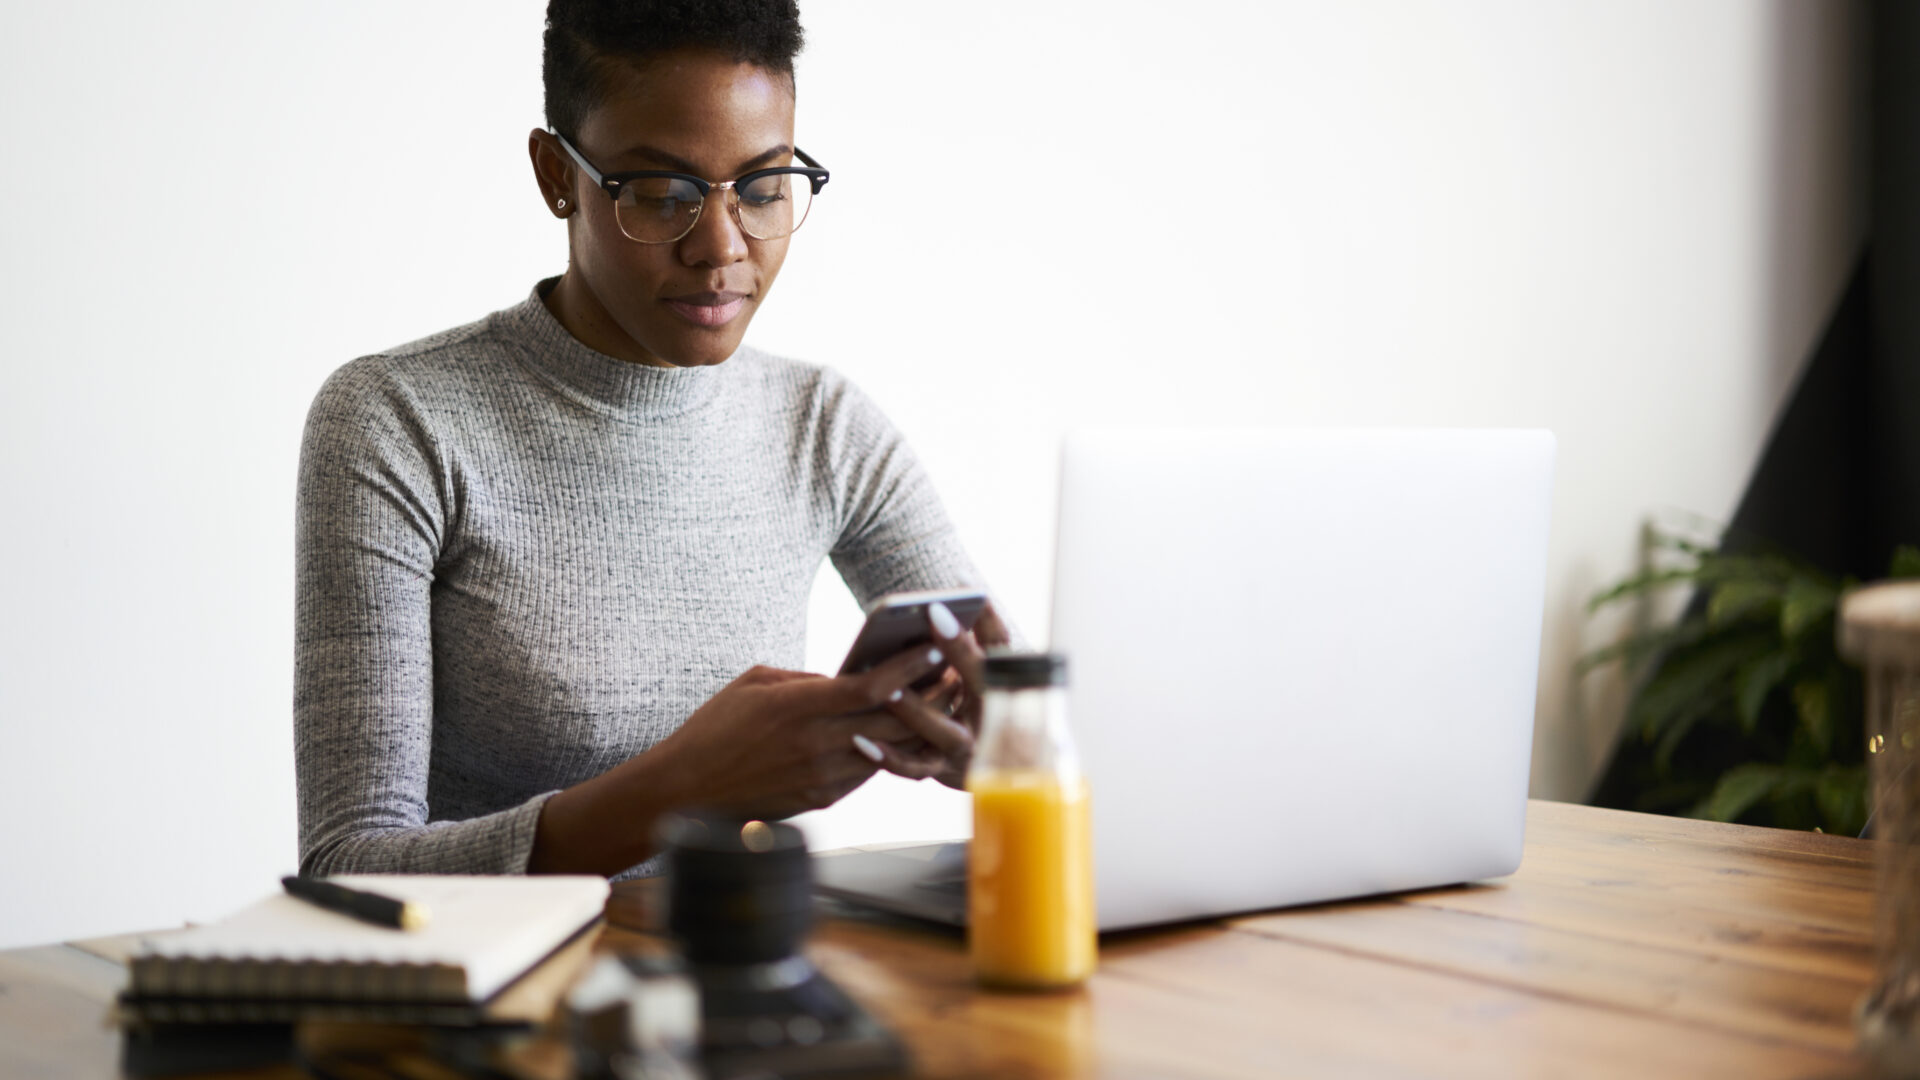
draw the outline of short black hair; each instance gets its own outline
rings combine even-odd
[[[543,75],[547,124],[554,130],[572,137],[589,111],[603,101],[620,64],[634,68],[661,54],[683,48],[705,48],[792,78],[795,59],[804,43],[796,0],[549,0],[544,38]]]

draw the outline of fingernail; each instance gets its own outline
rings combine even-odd
[[[903,696],[903,691],[897,688],[889,695],[888,700],[891,702],[897,702],[901,700]],[[855,737],[860,739],[860,736]]]
[[[933,664],[938,664],[942,662],[943,658],[943,654],[939,648],[934,648],[929,650],[927,657],[927,662]]]
[[[876,763],[881,763],[884,759],[884,753],[876,743],[864,735],[856,733],[852,735],[852,741],[856,749],[864,756]]]
[[[962,631],[958,620],[943,603],[936,602],[929,605],[927,610],[929,619],[935,631],[943,638],[951,639],[959,636]]]

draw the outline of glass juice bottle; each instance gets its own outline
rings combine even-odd
[[[1077,985],[1094,971],[1097,951],[1089,792],[1067,725],[1066,666],[1063,658],[1044,653],[990,656],[986,662],[982,728],[966,781],[973,798],[974,834],[969,856],[969,946],[976,978],[988,985],[1028,988],[1056,988]]]

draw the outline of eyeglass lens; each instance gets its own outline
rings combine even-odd
[[[683,179],[651,176],[626,182],[616,203],[616,218],[622,231],[633,240],[655,243],[677,241],[691,230],[700,213],[703,200],[698,187]],[[748,236],[769,241],[787,236],[804,223],[813,195],[811,182],[802,174],[776,173],[757,177],[736,188],[739,225]],[[714,190],[714,198],[726,198],[724,191]]]

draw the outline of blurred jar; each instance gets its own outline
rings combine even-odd
[[[1096,965],[1097,939],[1089,790],[1069,731],[1064,658],[1048,654],[1004,654],[986,660],[982,726],[966,783],[973,796],[974,830],[969,856],[968,922],[970,951],[976,978],[988,985],[1024,988],[1065,988],[1085,981]]]
[[[1842,606],[1839,635],[1842,654],[1863,667],[1866,696],[1866,726],[1871,798],[1870,828],[1875,841],[1875,979],[1855,1014],[1860,1046],[1885,1076],[1920,1077],[1920,845],[1920,772],[1913,765],[1920,757],[1920,582],[1886,582],[1849,593]]]

